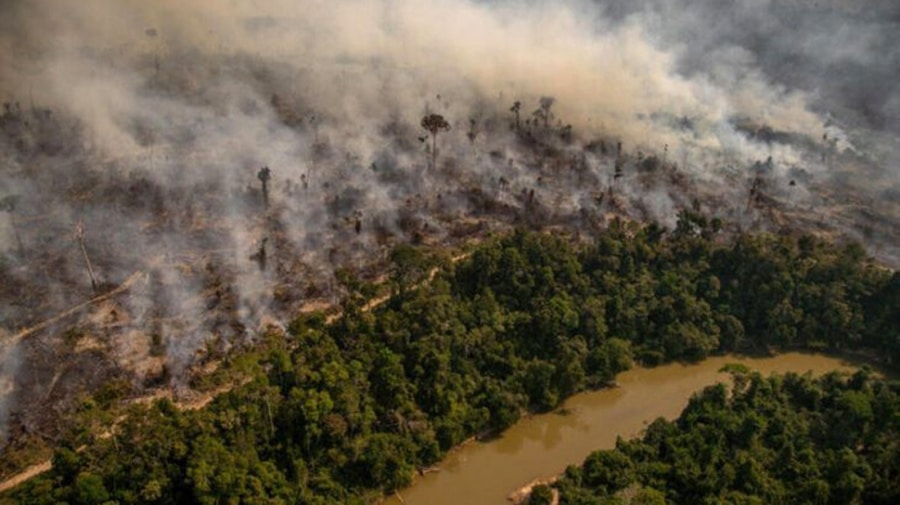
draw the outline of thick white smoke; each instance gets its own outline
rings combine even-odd
[[[244,342],[269,314],[286,317],[302,302],[334,293],[333,268],[382,260],[389,245],[402,240],[438,240],[459,233],[473,216],[492,212],[522,220],[590,221],[612,209],[672,225],[678,210],[707,195],[705,205],[746,226],[758,222],[746,205],[748,181],[760,173],[770,179],[766,192],[792,217],[806,219],[824,205],[871,209],[868,215],[834,215],[832,227],[862,239],[884,258],[897,258],[897,137],[900,96],[896,87],[898,9],[890,2],[873,2],[870,11],[836,0],[813,6],[803,2],[570,1],[380,0],[287,1],[0,0],[0,101],[8,102],[0,117],[0,271],[4,276],[0,321],[12,345],[18,330],[93,296],[84,256],[95,265],[102,292],[136,273],[143,276],[117,304],[104,338],[118,363],[142,378],[148,368],[135,365],[160,352],[173,381],[200,355]],[[438,135],[438,165],[431,168],[428,135],[418,124],[431,111],[445,116],[453,128]],[[259,169],[270,166],[269,207],[264,207]],[[85,255],[72,237],[78,222],[85,225]],[[22,353],[6,353],[3,372],[8,376]],[[513,102],[521,102],[519,130],[514,132]],[[78,320],[65,320],[51,330],[61,332]],[[542,111],[541,97],[554,98]]]

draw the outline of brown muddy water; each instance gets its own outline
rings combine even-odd
[[[593,450],[613,448],[617,436],[628,438],[638,436],[648,423],[659,417],[675,418],[687,404],[691,394],[709,385],[727,380],[727,375],[717,372],[727,363],[741,363],[764,374],[789,372],[822,374],[834,370],[854,370],[852,365],[837,358],[802,353],[787,353],[769,358],[721,357],[711,358],[697,364],[672,364],[649,369],[637,369],[620,374],[616,379],[621,387],[579,394],[567,400],[559,411],[529,417],[512,426],[495,439],[467,444],[448,455],[439,466],[440,471],[417,478],[412,486],[400,492],[404,505],[499,505],[508,504],[507,496],[518,488],[536,479],[550,477],[562,472],[569,464],[580,464]],[[392,495],[385,503],[392,505],[401,505],[401,501]]]

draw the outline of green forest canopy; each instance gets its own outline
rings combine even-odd
[[[102,413],[117,397],[108,393],[85,401],[53,459],[54,469],[0,498],[0,504],[192,503],[203,504],[238,503],[368,504],[379,496],[409,484],[416,469],[438,462],[447,450],[474,435],[511,426],[525,410],[549,410],[577,391],[606,384],[636,360],[648,366],[672,360],[699,360],[713,353],[794,348],[874,351],[895,364],[900,357],[900,275],[872,264],[857,245],[837,247],[806,236],[798,240],[768,235],[745,235],[728,242],[716,236],[717,225],[685,211],[671,235],[659,227],[618,221],[587,245],[544,234],[517,232],[480,244],[471,256],[454,265],[438,252],[405,246],[396,251],[392,300],[372,312],[363,311],[365,286],[343,279],[353,291],[344,301],[342,317],[328,326],[322,313],[297,317],[285,334],[267,334],[254,352],[231,357],[223,372],[242,370],[252,378],[199,411],[180,411],[167,401],[132,406],[111,437],[100,437],[98,426],[112,424]],[[653,488],[672,498],[669,488],[652,480]],[[434,265],[442,267],[431,282],[423,282]]]
[[[739,504],[804,504],[843,505],[860,503],[886,505],[900,502],[900,385],[874,379],[864,369],[849,378],[835,372],[816,380],[795,374],[765,378],[758,374],[734,373],[735,383],[731,392],[721,383],[695,395],[679,418],[672,423],[661,418],[649,425],[642,439],[630,441],[619,440],[614,450],[594,452],[581,467],[570,466],[556,485],[564,505]],[[547,503],[546,493],[532,497],[531,504]]]

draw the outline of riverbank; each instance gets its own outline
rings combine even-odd
[[[539,486],[549,486],[556,482],[559,478],[558,476],[553,476],[555,477],[536,479],[532,481],[511,493],[507,498],[513,505],[526,505],[530,499],[535,488]],[[555,489],[551,489],[551,505],[557,505],[559,502],[559,492]]]
[[[728,375],[718,372],[725,364],[740,363],[765,374],[810,371],[818,375],[834,370],[851,371],[858,367],[845,360],[820,354],[790,352],[772,357],[756,358],[730,355],[710,358],[695,364],[674,363],[652,368],[638,368],[619,374],[617,381],[620,387],[580,393],[568,399],[554,412],[533,415],[523,419],[499,435],[483,442],[471,442],[451,452],[438,466],[442,471],[418,477],[412,486],[400,491],[403,502],[391,496],[383,502],[387,505],[449,505],[459,503],[507,504],[511,492],[522,488],[523,484],[558,474],[571,464],[579,464],[594,450],[614,447],[617,437],[631,438],[640,434],[647,424],[658,417],[673,419],[679,415],[693,393],[709,385],[728,379]]]

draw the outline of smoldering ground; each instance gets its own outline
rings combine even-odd
[[[897,9],[889,2],[818,2],[597,2],[356,0],[259,2],[98,0],[76,2],[0,0],[0,115],[0,271],[3,275],[0,322],[8,331],[1,375],[22,377],[0,391],[0,415],[15,411],[23,395],[65,399],[55,388],[68,381],[90,389],[99,380],[72,367],[58,371],[69,355],[89,349],[98,368],[111,359],[134,383],[182,383],[190,365],[252,339],[262,320],[284,320],[303,303],[337,294],[334,269],[384,262],[391,245],[405,241],[447,242],[485,226],[531,225],[594,229],[612,213],[674,225],[677,210],[693,207],[722,216],[736,227],[810,231],[854,237],[885,261],[897,261],[897,86]],[[14,339],[20,330],[132,279],[138,279],[124,295],[25,341]],[[433,139],[419,124],[424,114],[445,116],[452,128]]]

